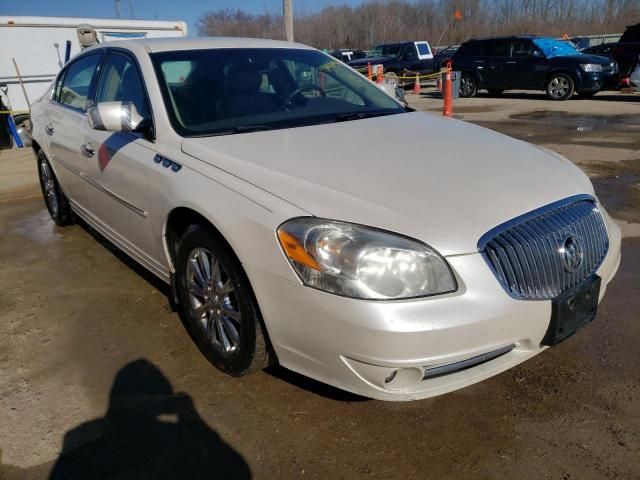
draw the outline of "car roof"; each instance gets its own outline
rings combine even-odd
[[[314,49],[304,44],[275,40],[234,37],[209,37],[187,38],[165,37],[167,38],[159,38],[120,40],[102,43],[92,48],[98,48],[117,47],[135,49],[141,46],[146,49],[149,53],[185,50],[218,49],[237,48],[268,48],[301,49]]]
[[[504,40],[517,39],[531,39],[544,38],[537,35],[508,35],[506,36],[499,36],[487,37],[473,38],[467,41],[469,42],[476,41]]]

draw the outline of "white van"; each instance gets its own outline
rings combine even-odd
[[[14,16],[0,16],[0,91],[3,103],[13,111],[17,126],[28,120],[29,105],[40,98],[66,61],[83,49],[96,44],[114,40],[140,38],[167,37],[185,37],[187,33],[186,23],[182,21],[162,21],[60,17]],[[20,84],[16,66],[22,78],[24,90]]]

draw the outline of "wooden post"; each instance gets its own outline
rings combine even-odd
[[[294,40],[293,21],[292,0],[283,0],[283,13],[285,32],[287,41],[293,42]]]

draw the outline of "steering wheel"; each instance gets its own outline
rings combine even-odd
[[[322,95],[320,96],[326,97],[326,93],[323,88],[317,85],[313,84],[314,85],[306,85],[296,89],[292,93],[287,96],[283,102],[283,105],[288,109],[292,104],[293,99],[299,95],[303,92],[312,90],[317,91]]]

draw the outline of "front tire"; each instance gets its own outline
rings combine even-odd
[[[238,377],[265,368],[269,363],[268,348],[257,304],[248,280],[239,262],[231,250],[204,225],[190,226],[179,242],[176,258],[176,278],[182,318],[193,340],[210,363],[227,374]]]
[[[551,100],[560,101],[569,99],[573,95],[575,87],[574,81],[570,75],[562,73],[552,74],[547,83],[546,90],[547,97]]]
[[[37,162],[39,179],[42,192],[46,207],[53,221],[59,226],[67,226],[75,223],[75,216],[70,206],[67,198],[61,188],[53,170],[43,151],[41,149],[37,154]]]
[[[469,98],[474,97],[477,93],[478,89],[478,85],[476,79],[471,75],[467,73],[463,73],[461,77],[460,85],[460,89],[459,96],[462,98]]]

